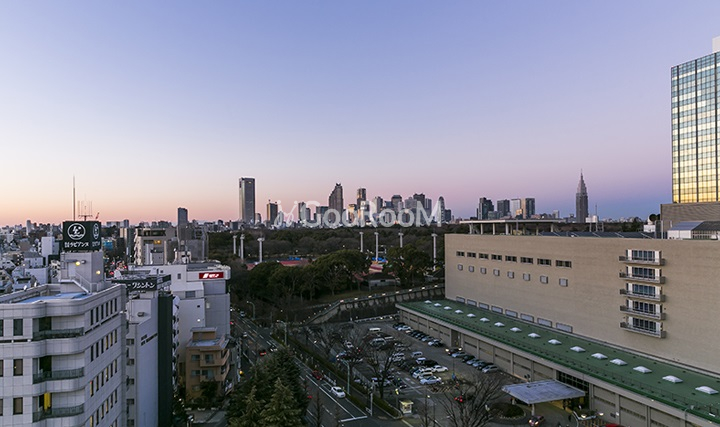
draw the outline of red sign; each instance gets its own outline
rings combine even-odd
[[[224,272],[202,272],[204,273],[199,273],[199,279],[223,279],[224,277]]]

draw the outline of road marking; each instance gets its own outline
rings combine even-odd
[[[365,419],[368,417],[366,416],[357,416],[359,417],[354,417],[340,420],[340,422],[348,422],[358,420]]]

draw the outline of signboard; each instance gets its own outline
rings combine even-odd
[[[102,246],[101,239],[101,229],[99,221],[65,221],[63,224],[63,239],[61,242],[61,250],[65,252],[83,252],[96,251],[100,250]]]
[[[128,292],[135,291],[154,291],[164,286],[161,286],[171,281],[170,275],[166,275],[162,276],[146,276],[130,278],[121,278],[112,280],[113,283],[124,284]]]
[[[224,277],[224,272],[202,272],[200,273],[199,274],[199,279],[202,280],[223,279]]]

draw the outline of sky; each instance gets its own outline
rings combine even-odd
[[[190,218],[201,220],[235,220],[238,216],[238,177],[255,177],[258,211],[264,214],[267,200],[280,201],[286,211],[296,200],[325,203],[336,182],[343,184],[347,204],[360,186],[366,188],[368,197],[422,193],[436,201],[441,195],[456,217],[474,216],[479,196],[495,200],[534,196],[537,212],[574,213],[576,192],[581,170],[588,188],[590,209],[602,218],[646,217],[671,200],[670,67],[711,53],[712,38],[720,36],[720,1],[692,1],[679,7],[677,1],[529,1],[306,0],[244,1],[10,1],[0,1],[0,224],[21,224],[27,220],[58,223],[73,217],[73,176],[78,200],[90,205],[101,221],[176,220],[177,207],[187,207]]]

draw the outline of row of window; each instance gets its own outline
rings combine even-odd
[[[95,378],[90,381],[89,386],[90,392],[90,396],[94,396],[95,392],[96,392],[118,372],[118,361],[116,358],[112,363],[107,365]]]
[[[561,286],[568,287],[568,278],[559,278],[558,284]],[[546,284],[549,283],[549,277],[545,275],[540,275],[539,278],[540,283]],[[522,277],[524,281],[531,281],[531,273],[523,273]],[[515,271],[507,271],[507,276],[510,280],[515,278]],[[497,277],[501,276],[501,271],[498,269],[493,269],[492,274]],[[487,267],[480,267],[478,271],[482,274],[487,274]],[[475,272],[475,266],[469,264],[468,268],[468,272],[472,273]],[[458,264],[457,267],[459,271],[463,271],[464,267],[462,264]]]
[[[22,376],[24,371],[23,366],[23,359],[13,359],[13,376]],[[4,360],[0,359],[0,377],[4,377]]]
[[[110,411],[118,401],[118,393],[116,388],[111,395],[106,398],[105,400],[90,418],[88,422],[89,427],[93,427],[98,425]],[[112,427],[117,427],[117,419],[109,426]]]
[[[12,414],[15,415],[19,415],[23,414],[23,398],[21,397],[15,397],[17,398],[13,398],[13,409]],[[0,400],[0,416],[4,416],[4,401],[1,397]]]
[[[94,310],[90,310],[90,325],[92,326],[96,323],[101,323],[109,317],[117,313],[118,310],[117,305],[117,298],[106,302],[95,307]]]
[[[12,335],[15,336],[22,336],[23,334],[23,319],[13,319],[13,331]],[[0,337],[5,336],[4,329],[4,319],[0,319]]]
[[[465,304],[487,310],[513,318],[518,318],[526,322],[535,323],[548,327],[553,327],[553,323],[551,320],[540,318],[535,319],[533,315],[523,313],[519,313],[516,311],[484,303],[469,299],[466,301],[464,297],[456,296],[456,300]],[[556,329],[571,333],[573,332],[573,326],[557,322],[556,321],[555,326]]]
[[[98,341],[94,343],[96,344],[90,346],[90,351],[91,361],[98,357],[102,354],[108,349],[112,346],[117,343],[117,330],[114,330]]]
[[[476,253],[474,252],[456,251],[456,256],[461,257],[488,259],[496,261],[503,261],[503,256],[499,254]],[[572,268],[572,262],[568,260],[555,260],[555,266],[557,267]],[[537,265],[545,265],[549,266],[553,264],[551,259],[537,258]],[[520,263],[527,264],[534,264],[535,262],[534,258],[530,257],[520,257]],[[507,262],[518,262],[518,257],[513,255],[505,255],[504,260]]]

